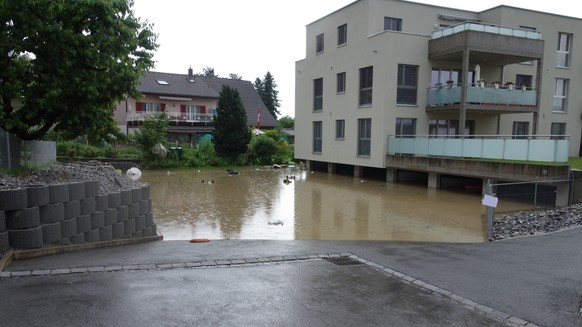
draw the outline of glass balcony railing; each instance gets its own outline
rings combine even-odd
[[[499,160],[508,160],[538,162],[559,163],[568,162],[569,136],[518,136],[521,138],[513,138],[514,136],[503,136],[499,135],[477,136],[473,135],[468,138],[436,136],[424,136],[404,137],[388,136],[388,142],[387,155],[409,155],[423,157],[439,157]]]
[[[499,87],[497,88],[492,85],[486,85],[483,87],[475,85],[467,87],[467,103],[487,105],[503,105],[526,106],[532,107],[537,105],[536,98],[536,90],[532,89],[517,87]],[[437,87],[428,88],[427,101],[427,106],[439,106],[453,104],[457,104],[461,102],[461,86],[456,84]]]
[[[526,29],[516,28],[496,25],[484,24],[470,22],[455,25],[432,32],[431,37],[432,39],[436,39],[465,31],[475,31],[495,34],[509,36],[525,38],[536,40],[541,40],[542,36],[540,32]]]

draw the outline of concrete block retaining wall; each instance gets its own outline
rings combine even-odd
[[[9,190],[0,190],[0,253],[5,253],[10,249],[37,249],[42,247],[110,241],[116,239],[156,236],[157,232],[153,217],[149,186],[118,191],[99,196],[99,181],[80,182],[34,186]]]

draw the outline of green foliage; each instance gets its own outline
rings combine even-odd
[[[269,130],[262,134],[253,138],[251,145],[250,162],[254,164],[287,164],[293,160],[294,152],[293,146],[291,145],[285,140],[284,135],[277,130]]]
[[[95,158],[117,158],[117,151],[113,147],[107,146],[102,147],[90,145],[76,141],[58,141],[57,144],[57,156],[70,157]]]
[[[138,86],[140,77],[154,65],[153,56],[157,47],[156,38],[151,25],[142,22],[133,14],[133,0],[46,1],[28,0],[0,0],[0,52],[3,56],[0,60],[0,70],[2,76],[0,83],[0,127],[23,140],[38,139],[52,128],[57,132],[64,132],[66,138],[73,138],[82,135],[88,136],[92,141],[99,142],[103,139],[111,142],[113,136],[120,137],[113,116],[115,105],[127,97],[139,98]]]
[[[277,143],[270,137],[265,135],[260,135],[254,139],[251,149],[252,149],[252,156],[256,161],[253,163],[262,164],[273,164],[278,151]]]
[[[215,150],[219,156],[232,160],[244,153],[248,150],[248,145],[251,139],[251,133],[247,125],[247,117],[239,92],[235,89],[228,86],[224,85],[220,93],[217,108],[217,114],[213,122],[214,126],[213,139]]]
[[[214,68],[210,67],[211,66],[207,66],[203,68],[203,70],[202,75],[208,77],[217,77],[219,76],[215,74]]]
[[[193,166],[213,166],[218,165],[219,159],[217,154],[214,148],[214,144],[210,140],[206,140],[198,145],[196,154],[193,159]]]
[[[277,85],[273,77],[270,72],[267,72],[263,80],[256,78],[254,86],[262,100],[265,105],[273,117],[276,117],[281,113],[277,110],[280,106],[278,95],[279,92],[276,89]]]
[[[570,157],[569,160],[568,164],[570,165],[572,169],[577,169],[582,170],[582,157]]]
[[[277,128],[280,129],[288,128],[289,129],[294,129],[294,118],[291,117],[286,115],[278,119],[278,123]]]
[[[166,142],[167,128],[169,124],[169,119],[164,112],[156,115],[150,116],[145,120],[140,128],[133,137],[137,146],[139,147],[142,152],[144,158],[149,159],[153,159],[155,155],[152,153],[152,149],[156,144]]]

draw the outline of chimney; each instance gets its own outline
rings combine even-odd
[[[193,71],[190,65],[190,68],[188,70],[188,76],[191,77],[193,76]]]

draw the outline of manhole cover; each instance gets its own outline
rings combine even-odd
[[[357,260],[353,259],[349,257],[333,257],[329,258],[324,258],[324,260],[326,260],[334,264],[339,265],[354,265],[361,264],[361,262]]]

